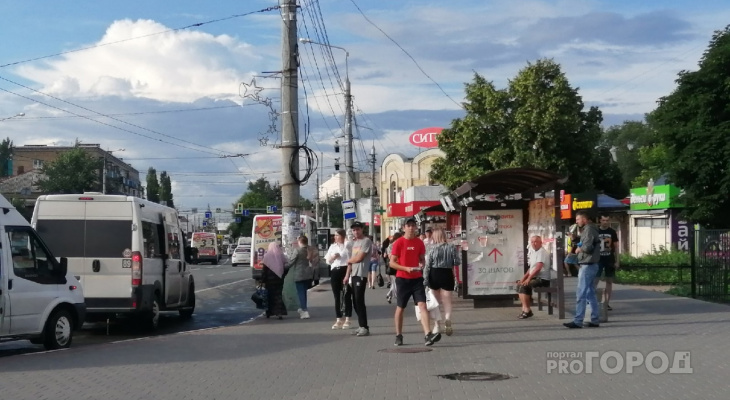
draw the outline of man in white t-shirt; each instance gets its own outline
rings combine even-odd
[[[517,291],[522,305],[522,311],[518,318],[523,319],[529,318],[533,316],[530,306],[531,304],[532,289],[538,287],[549,287],[551,278],[550,259],[550,253],[543,248],[541,237],[536,235],[530,238],[530,245],[528,255],[528,259],[530,267],[523,277],[518,283]]]

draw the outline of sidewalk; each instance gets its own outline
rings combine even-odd
[[[610,321],[599,328],[566,330],[561,321],[534,306],[535,318],[518,321],[519,308],[473,309],[469,301],[458,301],[454,316],[454,336],[444,338],[424,353],[410,354],[384,353],[394,349],[393,306],[385,302],[385,289],[367,290],[370,337],[354,337],[351,331],[329,329],[334,321],[333,299],[328,285],[324,284],[310,292],[310,319],[256,320],[245,325],[43,354],[3,358],[0,368],[0,384],[3,399],[315,399],[630,399],[729,399],[730,348],[727,344],[730,327],[729,307],[616,285]],[[613,375],[602,372],[596,359],[591,374],[548,373],[549,352],[642,351],[645,355],[658,349],[672,356],[675,351],[690,351],[692,374],[651,374],[642,365],[629,374],[625,368]],[[406,312],[403,349],[425,349],[421,330],[411,305]],[[485,372],[509,375],[510,379],[497,381],[452,381],[437,375],[470,372]],[[575,283],[568,279],[566,289],[572,292]],[[573,300],[565,300],[570,312],[574,306]]]

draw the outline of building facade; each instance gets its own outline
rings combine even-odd
[[[430,175],[434,161],[444,157],[444,152],[437,148],[431,148],[412,158],[396,153],[388,155],[381,164],[379,188],[381,208],[385,210],[381,222],[381,237],[386,237],[399,230],[405,219],[415,215],[425,208],[440,204],[441,194],[445,192],[445,188],[431,180]]]
[[[344,170],[331,175],[328,179],[321,183],[318,189],[319,191],[319,198],[323,199],[327,197],[342,195],[344,198],[346,176]],[[372,174],[368,172],[354,172],[353,174],[359,183],[359,194],[356,190],[351,190],[352,198],[358,198],[363,197],[362,193],[369,193],[369,191],[372,186]],[[376,181],[379,173],[376,169]],[[376,184],[376,191],[378,189]]]
[[[144,197],[139,177],[139,171],[119,158],[115,157],[111,152],[102,149],[99,144],[79,144],[78,147],[89,153],[91,157],[101,159],[107,166],[99,172],[100,182],[99,192],[101,191],[105,172],[106,176],[107,193],[114,194],[122,194],[139,197]],[[14,178],[33,171],[37,174],[44,165],[54,161],[62,154],[76,148],[76,146],[25,145],[14,148],[10,169]]]

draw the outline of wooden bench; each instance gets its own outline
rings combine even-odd
[[[542,312],[542,294],[545,293],[547,294],[548,311],[548,315],[553,315],[553,305],[552,294],[555,293],[557,294],[559,289],[558,286],[558,279],[550,279],[550,287],[538,287],[533,289],[533,292],[536,292],[538,295],[537,304],[538,302],[538,310]]]

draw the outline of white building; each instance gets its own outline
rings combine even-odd
[[[319,189],[319,198],[323,199],[327,196],[343,195],[345,188],[345,171],[341,171],[331,175],[326,181],[320,183]],[[353,173],[359,183],[360,191],[351,190],[352,197],[357,198],[362,197],[361,193],[364,191],[368,192],[372,185],[372,176],[370,172],[355,172]],[[376,183],[379,178],[380,171],[376,169]],[[376,184],[376,195],[378,189]]]

